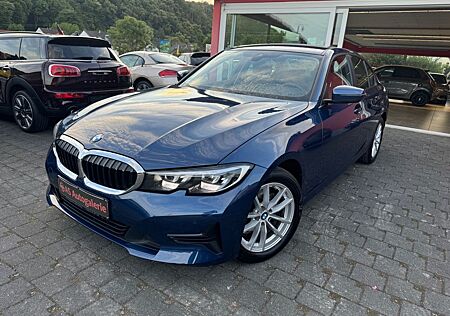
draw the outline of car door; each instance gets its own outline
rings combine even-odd
[[[413,68],[405,67],[396,67],[393,74],[392,81],[391,85],[393,86],[393,95],[397,96],[403,99],[409,99],[418,86],[422,83],[422,78],[419,70]]]
[[[360,121],[360,112],[362,107],[360,103],[337,103],[331,102],[334,88],[343,85],[353,86],[353,67],[349,55],[337,55],[332,61],[329,69],[325,83],[323,101],[319,110],[323,126],[322,165],[322,169],[328,179],[333,178],[354,161],[355,157],[360,149],[361,137],[358,129]]]
[[[120,58],[123,63],[127,66],[128,66],[131,72],[133,82],[142,75],[142,70],[139,68],[142,68],[143,62],[144,61],[140,56],[133,54],[128,54],[130,55],[121,56]],[[142,63],[137,68],[138,61],[142,61]]]
[[[8,81],[12,76],[12,70],[15,63],[19,58],[20,43],[21,39],[19,38],[0,38],[0,103],[6,103],[6,86]]]
[[[383,100],[382,96],[383,86],[379,84],[374,73],[366,61],[358,56],[354,55],[351,57],[354,70],[355,78],[354,85],[365,90],[365,96],[361,102],[360,101],[361,108],[357,118],[359,123],[357,128],[360,139],[358,140],[360,145],[359,150],[356,155],[356,159],[362,155],[366,148],[366,144],[372,141],[373,134],[376,127],[377,127],[378,121],[373,120],[374,116],[379,113],[379,112],[382,107]]]

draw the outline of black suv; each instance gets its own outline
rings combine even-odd
[[[13,32],[11,33],[0,33],[0,106],[5,106],[12,110],[15,120],[22,130],[29,132],[36,132],[46,129],[50,118],[61,118],[96,101],[115,95],[132,91],[131,77],[129,69],[124,65],[112,50],[110,44],[106,41],[99,39],[83,37],[45,35],[36,33]]]
[[[374,70],[382,84],[386,87],[389,97],[391,98],[410,101],[417,106],[423,106],[432,100],[435,100],[438,96],[437,85],[433,78],[424,70],[418,68],[406,66],[384,66]]]

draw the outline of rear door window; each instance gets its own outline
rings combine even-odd
[[[368,74],[368,78],[369,86],[372,87],[377,85],[377,81],[376,76],[373,70],[367,62],[365,62],[366,67]]]
[[[39,38],[23,38],[22,41],[20,51],[20,59],[23,60],[37,60],[45,58],[44,52],[43,49],[43,39]]]
[[[0,60],[19,60],[20,40],[20,38],[15,38],[11,39],[0,39]]]
[[[418,79],[422,78],[421,77],[420,73],[417,69],[411,68],[401,67],[398,67],[397,69],[396,67],[392,77],[399,78]]]
[[[366,89],[370,87],[369,79],[369,75],[364,61],[360,58],[356,56],[352,56],[351,58],[353,66],[355,77],[355,86],[364,89]]]

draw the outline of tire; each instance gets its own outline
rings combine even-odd
[[[135,90],[138,91],[145,91],[150,89],[154,87],[151,83],[151,82],[145,79],[138,79],[133,85]]]
[[[298,182],[293,175],[284,169],[277,167],[263,183],[254,202],[254,207],[249,213],[242,235],[239,255],[238,259],[244,262],[251,263],[255,263],[264,261],[272,257],[282,250],[292,238],[299,224],[301,213],[301,203],[302,199],[301,190]],[[266,209],[274,199],[280,192],[284,192],[272,208]],[[269,193],[269,205],[265,205],[264,193],[268,187]],[[276,229],[280,235],[275,234],[272,227]],[[262,238],[264,231],[266,238]],[[271,211],[277,211],[271,215]],[[276,207],[281,208],[278,212]],[[283,208],[283,203],[287,203]],[[286,222],[278,220],[281,219]],[[257,199],[260,203],[256,202]]]
[[[23,131],[30,133],[37,132],[45,130],[48,126],[49,119],[43,115],[40,110],[36,103],[27,91],[21,90],[16,92],[13,96],[11,100],[12,113],[17,124]]]
[[[429,94],[423,91],[418,91],[413,94],[411,98],[411,102],[416,106],[424,106],[429,103],[431,98],[430,98]]]
[[[363,163],[364,164],[371,164],[375,162],[378,156],[381,146],[383,138],[384,133],[385,123],[383,119],[380,119],[380,120],[374,133],[371,141],[371,145],[360,159],[359,162]]]

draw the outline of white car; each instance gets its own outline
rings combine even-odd
[[[172,85],[177,83],[180,77],[180,73],[184,73],[191,70],[193,66],[190,66],[178,58],[172,55],[164,53],[143,51],[136,51],[124,54],[120,56],[121,61],[130,68],[134,87],[136,91],[148,90],[154,87],[160,87]]]

